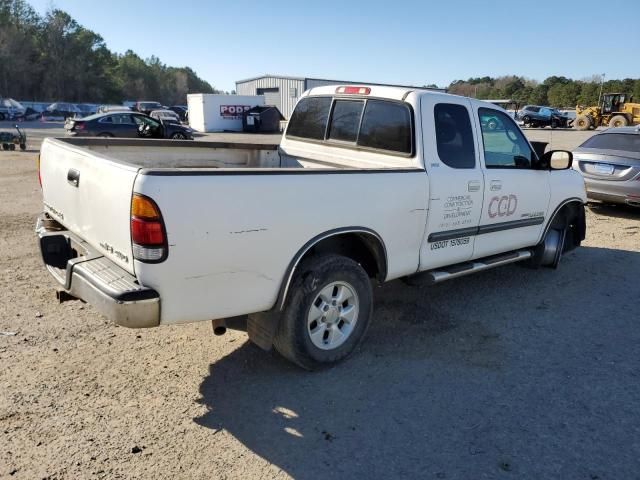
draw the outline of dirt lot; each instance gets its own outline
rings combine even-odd
[[[249,344],[240,332],[214,338],[207,323],[139,331],[114,327],[81,302],[55,303],[52,281],[41,265],[32,229],[41,204],[33,153],[0,153],[0,251],[0,434],[0,478],[38,479],[83,478],[415,478],[458,479],[505,478],[532,479],[640,479],[640,330],[637,303],[640,296],[640,212],[624,208],[598,207],[588,211],[588,238],[584,247],[564,258],[560,270],[532,270],[511,266],[429,288],[410,287],[395,281],[377,289],[374,323],[361,350],[347,362],[326,371],[307,373]],[[557,141],[579,143],[572,136]]]

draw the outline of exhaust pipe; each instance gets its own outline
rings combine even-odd
[[[213,333],[217,336],[221,336],[225,334],[228,329],[247,332],[247,325],[248,315],[243,315],[241,316],[231,317],[227,318],[212,320]]]

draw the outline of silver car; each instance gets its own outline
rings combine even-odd
[[[630,127],[609,128],[589,138],[573,152],[573,168],[580,172],[584,177],[587,194],[589,199],[640,207],[640,126]]]

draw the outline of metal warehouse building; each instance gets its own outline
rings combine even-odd
[[[316,87],[330,85],[347,85],[352,84],[383,85],[369,82],[360,82],[297,77],[282,76],[265,74],[263,76],[242,80],[236,82],[236,93],[239,95],[265,95],[265,105],[276,105],[285,118],[289,118],[294,108],[296,103],[304,91]],[[420,87],[401,85],[389,85],[394,86],[414,88],[425,88]],[[444,89],[437,89],[440,91],[447,91]]]

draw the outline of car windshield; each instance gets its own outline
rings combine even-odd
[[[603,133],[594,136],[585,141],[581,146],[583,148],[595,149],[616,150],[636,153],[640,151],[640,134],[608,133]]]

